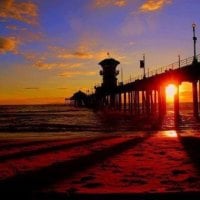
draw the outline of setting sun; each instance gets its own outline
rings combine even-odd
[[[174,84],[170,84],[166,87],[165,92],[166,90],[166,95],[167,101],[173,101],[174,97],[174,96],[177,92],[177,88]]]

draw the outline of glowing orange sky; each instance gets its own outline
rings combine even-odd
[[[63,103],[65,97],[69,97],[78,90],[88,91],[92,92],[94,89],[94,85],[101,83],[98,62],[107,57],[107,52],[110,52],[110,56],[120,61],[119,70],[123,69],[123,79],[124,81],[142,74],[142,72],[139,66],[139,61],[145,52],[146,58],[146,67],[150,70],[178,61],[178,55],[181,55],[181,59],[192,56],[193,52],[192,39],[192,31],[191,24],[195,21],[197,25],[197,38],[199,34],[198,27],[200,1],[192,0],[188,4],[188,0],[177,1],[173,0],[88,0],[81,1],[79,0],[42,0],[2,0],[0,3],[0,26],[1,30],[0,37],[0,104],[14,104],[55,103]],[[181,100],[186,101],[191,99],[190,91],[191,87],[184,83],[180,90]],[[119,75],[119,81],[121,81],[121,76]]]
[[[191,102],[192,100],[192,87],[191,83],[190,83],[184,82],[186,83],[182,83],[179,87],[179,94],[180,102]],[[166,88],[166,94],[167,102],[173,102],[174,100],[174,96],[177,92],[177,89],[175,85],[171,84],[167,86],[169,88]]]

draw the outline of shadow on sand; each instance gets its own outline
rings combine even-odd
[[[186,152],[190,158],[192,162],[192,163],[200,175],[200,139],[199,137],[191,136],[184,136],[183,138],[179,132],[178,135],[179,139],[183,146]]]
[[[103,149],[94,151],[88,155],[81,156],[77,158],[70,160],[64,160],[61,162],[56,163],[38,170],[35,170],[22,173],[8,179],[4,180],[0,182],[0,193],[4,195],[6,199],[18,198],[22,199],[38,199],[41,193],[41,190],[64,179],[66,179],[72,176],[76,173],[89,168],[90,167],[95,165],[100,162],[105,161],[106,159],[121,153],[126,150],[135,146],[142,142],[154,134],[148,132],[146,136],[142,137],[136,137],[126,140],[122,142],[108,147]],[[49,199],[54,199],[53,197]],[[37,196],[36,198],[33,196]],[[45,199],[45,197],[41,199]]]

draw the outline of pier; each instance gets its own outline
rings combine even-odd
[[[91,107],[95,107],[100,109],[104,109],[104,108],[121,112],[129,113],[135,115],[140,115],[149,116],[156,115],[161,118],[165,115],[166,111],[166,95],[165,90],[168,85],[172,84],[176,86],[177,90],[176,94],[174,96],[174,114],[175,124],[177,124],[179,120],[180,112],[179,106],[180,102],[179,97],[179,89],[180,85],[184,82],[188,82],[192,84],[192,92],[193,112],[193,116],[197,119],[199,118],[200,86],[200,53],[198,56],[196,53],[196,43],[197,39],[195,35],[195,23],[192,27],[193,29],[194,55],[191,57],[180,60],[180,55],[178,61],[167,66],[159,68],[149,72],[145,72],[145,59],[140,61],[140,67],[144,68],[144,72],[142,76],[131,80],[125,83],[121,82],[117,83],[117,77],[119,73],[117,66],[120,62],[112,58],[107,58],[101,61],[99,64],[101,67],[100,74],[102,77],[102,84],[98,86],[95,86],[95,93],[87,95],[87,99],[84,99],[86,105]]]
[[[125,112],[129,112],[135,114],[144,114],[159,113],[159,116],[163,116],[166,112],[166,99],[165,88],[170,84],[174,84],[177,88],[177,92],[174,98],[174,108],[175,116],[179,116],[179,87],[182,82],[189,82],[192,84],[193,102],[193,113],[196,118],[198,118],[199,108],[198,103],[198,99],[199,89],[198,84],[200,84],[200,55],[197,56],[197,62],[194,62],[193,57],[187,58],[185,59],[167,66],[150,72],[151,75],[147,74],[142,78],[124,84],[122,83],[116,85],[116,80],[115,76],[109,78],[110,82],[107,82],[106,76],[101,86],[95,87],[96,90],[94,94],[88,96],[90,103],[100,107],[100,108],[105,107]],[[112,63],[118,63],[118,61],[111,59],[106,59],[102,61],[106,64],[107,68],[113,68]],[[114,71],[113,74],[117,75],[119,71]],[[99,71],[102,75],[107,72]]]

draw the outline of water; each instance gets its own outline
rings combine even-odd
[[[96,117],[94,113],[90,110],[83,108],[79,108],[71,107],[64,105],[21,105],[19,106],[0,106],[0,131],[48,131],[97,131],[100,126]]]
[[[146,119],[137,118],[137,120],[132,118],[128,115],[121,117],[116,117],[115,113],[110,115],[106,115],[101,112],[95,112],[92,110],[85,108],[80,108],[64,105],[20,105],[16,106],[0,106],[0,132],[74,132],[82,132],[107,132],[145,130],[149,130],[156,127],[151,125],[157,122],[153,121],[150,122]],[[196,130],[200,128],[200,124],[195,121],[192,116],[192,104],[181,104],[180,108],[181,112],[180,129],[194,129]],[[164,119],[163,124],[159,127],[161,130],[172,129],[174,128],[173,111],[172,106],[169,105],[167,114]]]
[[[186,130],[186,129],[199,130],[200,128],[200,122],[196,120],[193,116],[193,104],[191,103],[180,103],[180,114],[179,125],[179,129]],[[166,116],[165,116],[163,121],[162,126],[161,128],[164,130],[168,130],[173,128],[174,126],[174,109],[173,104],[168,104],[167,107],[167,111]]]

